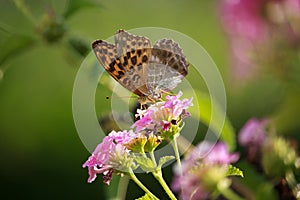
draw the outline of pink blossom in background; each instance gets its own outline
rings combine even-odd
[[[186,158],[187,159],[191,161],[189,162],[194,162],[201,161],[201,163],[206,164],[229,164],[237,161],[239,157],[239,154],[235,153],[231,154],[227,146],[224,142],[219,142],[215,145],[212,143],[204,141],[197,145],[194,149]]]
[[[206,175],[205,171],[213,166],[217,166],[221,167],[237,161],[239,158],[239,154],[235,153],[230,153],[226,144],[222,142],[215,144],[208,142],[202,142],[193,149],[184,159],[182,163],[182,172],[176,167],[174,168],[175,176],[172,183],[172,189],[179,193],[180,199],[201,200],[207,199],[211,192],[202,180],[205,175]]]
[[[220,7],[220,18],[223,25],[224,29],[229,36],[237,37],[237,38],[241,37],[249,40],[254,42],[263,39],[267,35],[268,25],[266,21],[263,16],[263,11],[264,5],[268,0],[221,0]]]
[[[173,190],[180,193],[179,196],[180,198],[178,199],[186,200],[184,199],[193,200],[207,200],[210,195],[209,191],[207,189],[204,185],[201,184],[201,179],[198,178],[200,177],[193,175],[187,175],[185,174],[184,178],[180,178],[180,176],[177,176],[175,177],[171,186]]]
[[[231,53],[230,57],[231,59],[231,70],[232,74],[237,80],[248,79],[255,75],[256,67],[256,66],[253,62],[253,56],[254,58],[256,53],[255,50],[255,44],[249,40],[245,39],[237,39],[237,38],[230,41],[230,49]]]
[[[288,18],[288,33],[287,33],[293,47],[299,45],[300,41],[300,0],[286,0],[284,5],[284,9],[286,14],[286,18]]]
[[[228,164],[236,162],[239,158],[239,154],[237,153],[230,153],[228,148],[226,144],[224,142],[220,142],[216,144],[208,154],[207,156],[203,158],[203,163],[210,164],[210,163],[215,164]]]
[[[224,30],[228,37],[230,49],[230,74],[235,80],[244,82],[258,75],[260,68],[268,68],[276,70],[276,66],[266,66],[266,63],[272,63],[267,59],[275,59],[278,52],[285,51],[283,48],[295,48],[300,42],[300,0],[221,0],[219,6],[220,20]],[[278,64],[281,60],[273,62]]]
[[[269,27],[268,23],[264,17],[263,12],[264,6],[267,0],[221,0],[220,7],[220,20],[227,35],[228,33],[229,42],[231,53],[231,73],[234,79],[241,80],[248,79],[252,77],[255,73],[255,63],[253,63],[253,56],[254,58],[256,44],[264,41],[268,37]]]
[[[238,140],[240,144],[244,146],[255,145],[258,147],[260,147],[263,142],[265,141],[266,137],[266,126],[268,122],[267,120],[260,120],[253,118],[249,120],[248,120],[244,126],[240,131],[238,135]]]

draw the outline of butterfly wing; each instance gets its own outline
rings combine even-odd
[[[137,36],[130,34],[123,30],[119,30],[115,35],[115,44],[117,51],[118,56],[120,60],[123,65],[126,75],[130,78],[134,87],[140,92],[146,96],[150,94],[147,87],[146,88],[146,83],[147,79],[146,78],[147,72],[146,67],[149,61],[151,50],[151,44],[149,39],[145,37]]]
[[[98,59],[100,63],[111,76],[116,80],[124,87],[128,89],[128,90],[137,94],[138,95],[143,95],[136,88],[132,83],[131,79],[127,76],[126,75],[126,71],[118,56],[117,49],[115,45],[113,45],[101,40],[97,40],[92,43],[92,47],[96,56]]]
[[[132,92],[140,96],[146,96],[150,99],[157,99],[154,95],[158,89],[158,91],[169,91],[176,87],[188,73],[188,64],[179,45],[172,40],[163,39],[156,42],[152,49],[151,46],[150,41],[147,37],[135,36],[123,30],[119,30],[115,35],[115,46],[104,41],[100,40],[93,42],[92,46],[99,61],[109,74],[123,86]]]
[[[154,50],[153,54],[158,56],[164,63],[177,71],[184,77],[187,75],[188,71],[188,65],[189,65],[183,53],[183,51],[178,44],[172,40],[168,39],[163,39],[156,42],[153,47]],[[157,50],[164,50],[168,52],[164,54],[157,54]]]
[[[149,63],[147,81],[147,86],[149,90],[153,91],[157,90],[164,91],[169,91],[175,88],[182,80],[186,76],[188,72],[188,64],[179,45],[172,40],[164,39],[157,41],[153,47]]]

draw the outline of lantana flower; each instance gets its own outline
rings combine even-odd
[[[226,179],[228,170],[229,164],[237,161],[240,156],[236,153],[231,154],[228,149],[225,143],[220,142],[214,145],[208,142],[202,142],[189,153],[184,159],[182,163],[182,170],[175,168],[175,178],[173,181],[172,186],[173,190],[179,193],[181,199],[197,200],[206,199],[214,192],[217,190],[217,186],[219,182]]]
[[[259,119],[253,118],[249,120],[248,120],[241,130],[240,131],[238,135],[238,140],[240,145],[244,147],[245,147],[246,151],[247,161],[257,166],[258,170],[260,168],[261,148],[266,140],[267,138],[267,127],[269,123],[269,120],[265,119],[261,120]]]
[[[299,47],[300,29],[299,23],[300,21],[300,0],[220,0],[220,19],[223,25],[223,27],[229,38],[231,54],[232,74],[234,78],[240,81],[248,79],[258,74],[259,69],[269,67],[273,70],[276,70],[277,66],[281,66],[290,65],[291,56],[287,52]]]
[[[155,132],[165,132],[170,130],[172,126],[179,128],[180,123],[182,119],[190,115],[187,110],[192,105],[192,98],[180,100],[179,98],[182,96],[182,92],[180,92],[175,96],[166,96],[167,101],[163,102],[158,102],[150,106],[145,110],[137,110],[138,114],[135,116],[140,118],[131,126],[137,130],[135,131],[146,130],[151,130]]]
[[[89,183],[93,182],[96,178],[98,174],[103,174],[104,183],[109,185],[113,173],[121,174],[121,175],[125,172],[130,168],[134,168],[135,164],[129,153],[131,152],[123,144],[127,143],[135,137],[134,131],[121,131],[117,132],[113,131],[103,139],[102,143],[99,144],[94,151],[87,161],[83,165],[83,167],[88,167],[89,172],[89,176],[88,181]]]
[[[126,148],[136,153],[140,153],[144,154],[146,152],[150,152],[154,151],[157,146],[161,143],[161,137],[157,135],[154,135],[153,132],[144,130],[137,133],[136,134],[134,138],[123,144]]]
[[[255,164],[255,166],[263,170],[268,175],[274,177],[284,177],[286,172],[292,169],[295,164],[297,156],[297,153],[295,149],[288,140],[282,137],[275,135],[276,131],[274,128],[270,130],[273,131],[272,135],[266,126],[269,125],[269,121],[265,119],[263,120],[253,118],[248,120],[244,126],[241,130],[238,136],[240,144],[246,148],[247,152],[247,159],[250,163]]]
[[[266,37],[268,25],[266,21],[263,16],[262,9],[268,0],[250,0],[252,1],[244,0],[222,0],[220,3],[221,20],[227,33],[232,36],[242,37],[247,39],[251,41],[255,41],[260,40],[264,37]]]
[[[268,123],[268,120],[260,120],[255,118],[251,118],[253,119],[248,120],[244,126],[241,130],[238,135],[238,140],[241,145],[246,146],[254,145],[258,147],[259,146],[265,141],[266,137],[266,127]]]
[[[256,44],[265,41],[268,35],[269,30],[269,26],[267,22],[262,14],[263,7],[266,1],[264,0],[238,0],[240,1],[232,0],[222,0],[220,4],[220,19],[223,25],[224,29],[228,35],[230,40],[231,50],[231,60],[233,67],[233,75],[236,75],[236,78],[244,79],[250,77],[255,72],[255,67],[252,62],[255,55]]]

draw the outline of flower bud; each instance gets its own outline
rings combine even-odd
[[[279,176],[284,177],[287,169],[294,165],[296,161],[296,152],[286,140],[280,137],[273,137],[275,138],[270,138],[264,145],[262,151],[262,165],[265,172],[270,176],[278,177]]]

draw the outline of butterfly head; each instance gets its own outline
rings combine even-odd
[[[157,101],[149,96],[141,95],[143,96],[139,96],[138,101],[141,105],[143,105],[152,104],[156,102]]]

